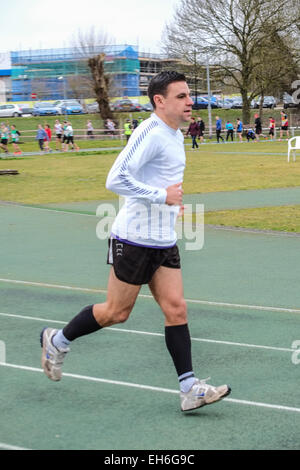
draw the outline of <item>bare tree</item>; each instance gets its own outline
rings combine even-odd
[[[270,94],[279,97],[283,91],[289,90],[291,88],[291,84],[297,79],[297,75],[299,70],[299,66],[296,54],[294,54],[290,45],[286,45],[284,39],[276,33],[274,34],[270,34],[269,38],[265,40],[263,47],[258,48],[255,58],[257,65],[254,72],[252,87],[253,93],[260,95],[260,117],[262,117],[263,108],[262,108],[264,96]]]
[[[87,69],[90,70],[90,75],[86,75],[85,82],[87,87],[87,81],[90,81],[90,86],[94,93],[99,106],[100,114],[103,120],[114,117],[109,105],[109,95],[110,81],[109,76],[105,74],[104,66],[104,62],[107,50],[114,43],[114,39],[102,30],[96,31],[93,26],[89,31],[85,32],[78,30],[77,34],[74,36],[72,42],[78,57],[82,60],[86,62]]]
[[[168,53],[180,55],[186,58],[193,50],[197,49],[199,57],[205,62],[210,58],[219,74],[219,78],[223,75],[223,80],[230,80],[239,91],[243,99],[243,121],[248,124],[250,117],[250,103],[258,92],[252,90],[254,82],[258,80],[257,69],[266,61],[266,55],[256,53],[265,49],[270,45],[270,35],[278,35],[288,44],[286,38],[292,36],[300,17],[300,0],[287,0],[283,3],[275,0],[200,0],[181,0],[181,3],[177,9],[172,24],[166,25],[163,40]],[[293,10],[293,15],[289,14]]]
[[[100,114],[103,120],[109,119],[113,119],[113,114],[110,108],[109,103],[109,77],[105,74],[104,69],[104,64],[105,54],[103,53],[96,56],[89,58],[88,63],[92,74],[94,86],[94,90],[96,95],[96,100],[99,105]]]

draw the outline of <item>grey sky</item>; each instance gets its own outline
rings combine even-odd
[[[69,0],[53,0],[49,2],[34,0],[7,0],[2,11],[0,22],[0,35],[1,41],[0,48],[1,52],[19,49],[27,49],[65,47],[69,46],[73,35],[79,30],[87,31],[93,26],[97,29],[103,29],[115,38],[115,43],[138,44],[141,51],[159,51],[161,34],[165,23],[171,21],[174,13],[174,7],[179,4],[181,0],[131,0],[127,1],[121,0],[114,0],[110,2],[106,0],[91,0],[76,2]]]

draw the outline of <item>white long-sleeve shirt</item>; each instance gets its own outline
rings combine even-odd
[[[182,182],[185,164],[184,138],[180,130],[174,130],[162,121],[154,112],[150,118],[142,122],[133,133],[129,140],[127,145],[117,158],[108,175],[106,183],[106,188],[126,198],[125,202],[118,214],[112,226],[112,236],[121,240],[134,244],[151,247],[162,248],[174,246],[177,238],[175,230],[175,225],[179,210],[179,206],[171,206],[166,204],[166,188],[176,183]]]

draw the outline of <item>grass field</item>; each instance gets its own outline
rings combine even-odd
[[[104,199],[112,199],[117,196],[105,189],[106,176],[120,150],[116,148],[116,151],[87,152],[35,155],[19,158],[0,160],[0,169],[18,169],[19,176],[0,176],[0,200],[31,204],[63,203],[85,201],[98,201]],[[286,158],[287,142],[275,142],[220,144],[201,145],[198,151],[191,151],[190,140],[186,140],[187,162],[184,183],[184,194],[194,194],[214,192],[252,190],[275,188],[296,188],[300,186],[300,159],[288,164]],[[291,205],[233,210],[222,210],[205,213],[205,223],[209,224],[300,232],[300,205]],[[81,148],[120,146],[120,141],[113,140],[109,141],[80,141]],[[37,144],[27,143],[26,150],[37,149]]]

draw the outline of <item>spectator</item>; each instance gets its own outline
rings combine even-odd
[[[222,119],[220,119],[217,115],[216,118],[216,131],[217,141],[219,144],[220,137],[222,140],[223,143],[224,141],[224,140],[222,136],[221,136],[222,128]]]
[[[194,117],[192,117],[188,129],[186,133],[186,137],[187,136],[190,134],[192,138],[192,149],[197,148],[199,148],[198,143],[197,145],[196,139],[199,134],[199,126]]]
[[[134,130],[138,127],[139,123],[138,125],[138,120],[137,119],[133,119],[132,122],[132,129]]]
[[[201,117],[198,117],[197,121],[199,128],[199,137],[200,143],[203,143],[204,140],[204,136],[205,124]]]
[[[127,119],[124,125],[124,134],[126,138],[127,141],[127,143],[132,133],[132,127],[130,121],[130,119]]]
[[[231,137],[231,141],[233,141],[233,136],[234,128],[233,124],[229,121],[228,120],[225,126],[227,132],[226,135],[226,141],[228,141],[229,137]]]
[[[246,138],[247,138],[247,142],[251,141],[249,140],[254,140],[256,139],[256,135],[255,131],[251,128],[250,127],[247,131]]]

